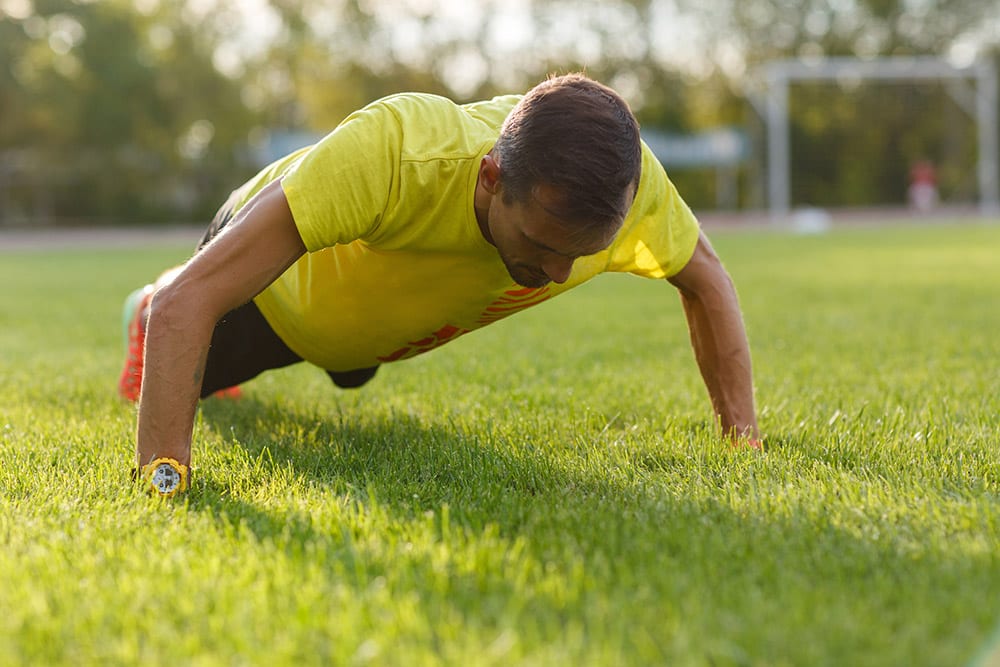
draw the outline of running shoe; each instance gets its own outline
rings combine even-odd
[[[153,285],[147,285],[130,293],[124,302],[122,318],[123,333],[126,352],[125,364],[118,382],[118,393],[124,399],[133,402],[138,400],[141,388],[143,370],[146,316],[153,292]]]

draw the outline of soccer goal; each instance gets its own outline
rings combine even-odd
[[[865,60],[844,57],[819,59],[814,61],[786,60],[771,62],[763,68],[765,91],[755,102],[766,123],[767,143],[768,201],[772,220],[785,220],[791,208],[790,165],[789,90],[795,82],[865,81],[927,82],[942,81],[955,83],[948,90],[957,104],[975,119],[977,131],[977,178],[980,211],[985,215],[994,215],[1000,212],[1000,178],[998,174],[998,102],[996,69],[991,62],[982,61],[961,67],[933,57],[899,57]]]

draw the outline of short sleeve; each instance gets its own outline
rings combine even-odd
[[[668,278],[680,271],[692,257],[699,235],[699,226],[696,218],[667,176],[662,166],[649,148],[643,143],[642,174],[635,200],[619,234],[609,250],[609,262],[606,271],[631,273],[649,278]]]
[[[333,131],[300,157],[283,177],[281,183],[296,225],[306,247],[311,252],[338,244],[344,244],[367,237],[377,228],[398,183],[401,130],[395,115],[383,105],[374,103],[348,117]]]

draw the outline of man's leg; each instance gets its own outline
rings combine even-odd
[[[218,322],[212,336],[202,384],[201,397],[205,398],[218,391],[237,386],[255,377],[264,371],[279,368],[299,362],[303,359],[289,349],[271,328],[255,304],[252,301],[231,311]]]

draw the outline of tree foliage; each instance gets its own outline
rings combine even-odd
[[[910,167],[926,159],[937,165],[943,199],[969,202],[977,197],[975,171],[976,152],[974,119],[958,104],[946,85],[936,82],[879,82],[842,81],[828,84],[796,84],[790,89],[792,184],[793,205],[852,206],[905,202]],[[847,56],[865,59],[893,56],[937,56],[968,63],[975,57],[995,59],[1000,50],[1000,4],[983,0],[721,0],[708,7],[691,1],[685,8],[699,16],[703,25],[713,25],[706,42],[716,61],[747,92],[760,85],[759,66],[773,60],[793,58],[810,59]]]
[[[645,127],[685,133],[723,125],[747,127],[759,142],[761,125],[747,99],[762,63],[779,58],[816,58],[824,56],[948,55],[958,58],[1000,46],[1000,11],[991,0],[679,0],[526,0],[522,2],[427,0],[0,0],[0,225],[27,218],[138,221],[207,218],[228,191],[260,166],[252,160],[252,143],[269,131],[306,129],[324,133],[351,111],[378,97],[403,90],[434,92],[462,101],[525,89],[550,73],[581,69],[617,88],[632,103]],[[973,129],[942,86],[880,88],[852,85],[797,86],[792,95],[794,200],[826,205],[901,201],[908,161],[929,157],[941,165],[943,190],[955,198],[972,198]],[[679,172],[672,174],[692,204],[708,206],[714,201],[714,178],[705,172]],[[759,162],[743,170],[746,182],[760,182]]]
[[[240,100],[240,82],[225,78],[212,65],[215,35],[202,22],[184,14],[183,8],[167,4],[149,6],[147,12],[139,12],[126,2],[71,2],[67,0],[38,0],[26,16],[6,16],[0,24],[0,116],[0,150],[5,159],[8,188],[4,202],[6,217],[39,213],[37,203],[43,201],[43,213],[69,220],[114,219],[133,221],[203,213],[203,191],[216,187],[236,165],[255,117]]]

